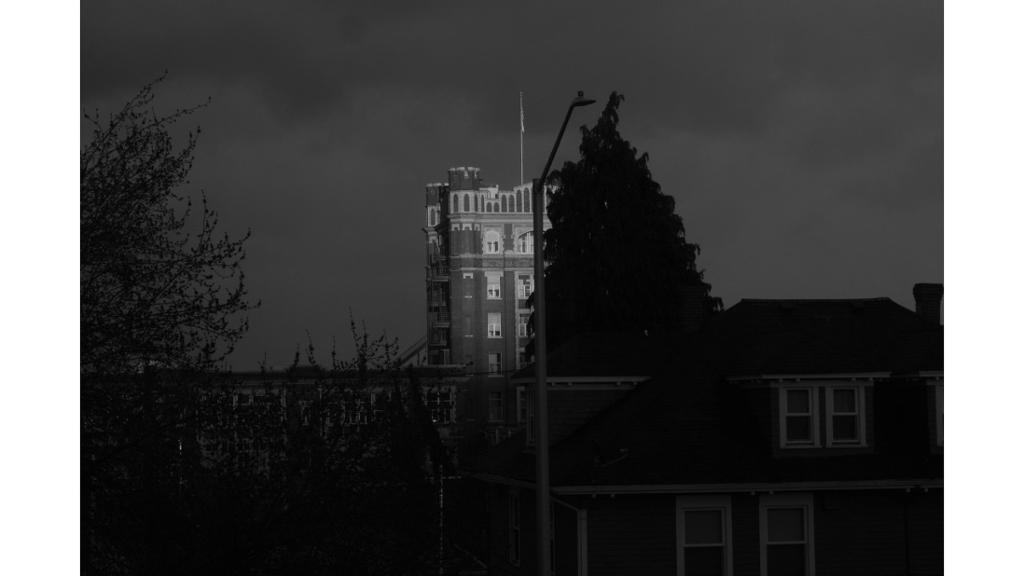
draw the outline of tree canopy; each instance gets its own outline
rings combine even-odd
[[[188,132],[184,145],[177,148],[170,132],[173,125],[196,109],[183,109],[162,117],[151,108],[155,83],[150,83],[107,121],[101,121],[97,113],[84,115],[92,134],[81,150],[80,225],[81,366],[83,373],[128,374],[144,366],[171,368],[204,367],[223,358],[247,328],[244,312],[251,309],[240,264],[244,256],[245,237],[234,239],[218,231],[217,214],[207,206],[204,194],[197,211],[185,191],[196,145],[196,133]]]
[[[581,127],[580,157],[551,174],[558,185],[547,208],[552,227],[545,232],[546,278],[549,350],[575,334],[598,331],[661,333],[693,329],[710,312],[721,307],[720,301],[710,296],[710,287],[695,263],[700,246],[686,241],[683,221],[675,212],[675,199],[663,193],[648,168],[648,153],[639,153],[618,131],[619,107],[624,98],[613,91],[594,128]]]

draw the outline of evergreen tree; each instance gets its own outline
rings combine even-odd
[[[567,163],[551,177],[559,185],[547,208],[552,227],[545,234],[545,245],[549,351],[577,333],[600,331],[658,334],[694,329],[709,313],[721,307],[720,300],[710,296],[710,287],[695,263],[700,246],[686,241],[682,219],[674,211],[675,199],[663,193],[648,168],[648,154],[639,152],[618,132],[618,108],[624,98],[614,91],[594,128],[581,127],[580,160]]]

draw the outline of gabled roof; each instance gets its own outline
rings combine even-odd
[[[942,328],[887,298],[836,300],[742,300],[713,320],[706,333],[707,338],[718,342],[724,371],[731,376],[775,374],[848,373],[881,371],[900,373],[923,370],[941,370],[943,364],[942,347]]]
[[[748,408],[727,379],[787,374],[890,373],[898,375],[942,369],[942,329],[887,298],[855,300],[744,300],[714,318],[707,328],[692,339],[643,343],[648,350],[672,349],[677,360],[653,379],[642,384],[551,449],[551,486],[702,484],[852,480],[872,481],[899,478],[941,478],[941,456],[910,459],[898,455],[850,453],[844,456],[777,458],[769,450],[752,449],[754,432]],[[651,357],[601,348],[608,339],[578,339],[576,347],[557,351],[563,367],[580,372],[590,362],[614,363],[609,370],[622,375],[640,370],[629,362],[648,362]],[[523,434],[518,434],[489,452],[482,466],[485,473],[533,483],[534,455],[524,451]],[[587,350],[588,341],[599,345]],[[621,364],[608,358],[617,355]]]

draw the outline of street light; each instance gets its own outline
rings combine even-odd
[[[549,170],[571,115],[575,108],[593,104],[595,100],[586,98],[581,90],[569,106],[540,178],[534,181],[532,187],[534,244],[534,275],[535,279],[534,302],[534,336],[537,409],[537,453],[536,480],[538,569],[537,574],[550,576],[550,505],[549,482],[549,441],[546,378],[547,366],[545,293],[543,251],[544,189]]]

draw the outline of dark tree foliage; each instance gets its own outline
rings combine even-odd
[[[152,441],[129,446],[114,442],[88,474],[92,481],[84,553],[87,574],[422,574],[438,572],[438,499],[435,470],[445,462],[444,449],[424,407],[417,377],[400,371],[393,361],[395,341],[356,333],[356,356],[343,362],[332,352],[330,366],[317,364],[312,346],[308,347],[309,366],[293,366],[284,376],[264,374],[266,386],[242,383],[230,374],[213,374],[184,387],[173,374],[155,374],[154,413],[160,423]],[[129,431],[137,424],[147,425],[128,384],[126,393],[111,395],[122,404],[104,413],[116,414]],[[351,409],[371,391],[379,395],[372,417],[353,425]]]
[[[161,116],[151,108],[156,82],[145,86],[121,111],[102,122],[97,114],[84,114],[92,135],[81,150],[80,227],[81,370],[87,374],[123,374],[137,371],[142,366],[206,368],[224,357],[247,328],[244,313],[250,309],[241,264],[246,237],[233,239],[219,232],[217,214],[208,208],[204,194],[197,211],[183,189],[187,184],[196,145],[196,133],[188,132],[184,146],[176,147],[170,130],[196,108]]]
[[[307,374],[267,375],[265,387],[215,369],[246,329],[244,314],[249,308],[241,266],[245,238],[233,239],[218,232],[217,216],[202,202],[195,210],[185,192],[197,139],[191,132],[179,148],[171,135],[194,108],[162,116],[151,111],[155,88],[151,83],[105,123],[87,114],[92,134],[81,150],[81,205],[82,567],[90,574],[414,574],[437,564],[437,505],[428,463],[439,463],[444,453],[422,405],[416,381],[399,373],[392,361],[397,342],[356,333],[356,357],[318,367],[310,345]],[[346,409],[372,391],[391,391],[369,421],[344,426]]]
[[[631,332],[652,334],[688,330],[698,326],[705,316],[721,306],[719,300],[710,296],[710,287],[695,263],[700,246],[686,241],[682,219],[675,212],[674,198],[663,193],[648,168],[648,154],[639,152],[618,133],[619,107],[624,98],[613,91],[598,122],[591,130],[583,126],[579,161],[565,163],[551,178],[559,184],[547,208],[552,227],[545,234],[546,279],[549,351],[575,334],[597,331]]]

